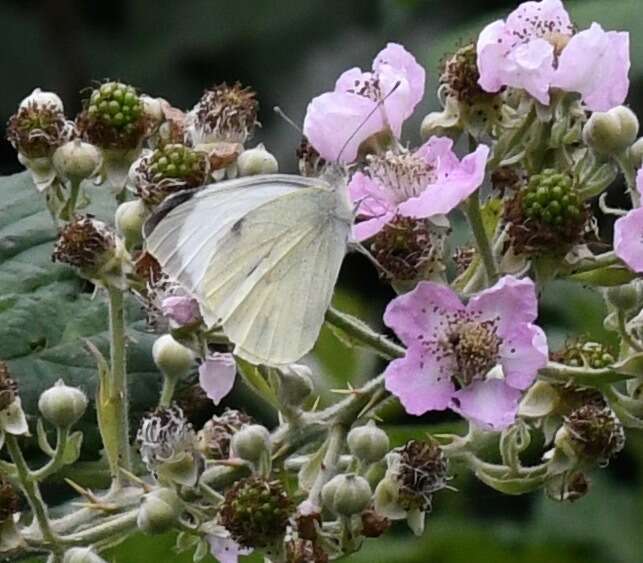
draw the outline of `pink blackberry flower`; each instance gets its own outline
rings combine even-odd
[[[412,55],[399,44],[390,43],[375,57],[370,73],[355,67],[344,72],[337,80],[334,91],[315,97],[308,105],[303,128],[305,136],[323,159],[333,161],[351,162],[355,160],[360,144],[369,137],[388,128],[396,138],[400,137],[403,122],[411,115],[424,94],[425,82],[425,72]],[[381,111],[376,111],[365,121],[369,115],[385,97]]]
[[[219,563],[238,563],[240,555],[248,555],[254,551],[250,548],[242,548],[237,542],[230,538],[228,532],[224,531],[221,535],[215,535],[215,534],[207,536],[207,540],[210,546],[211,552]]]
[[[161,311],[164,316],[178,326],[188,326],[201,320],[200,310],[197,301],[191,297],[186,295],[172,295],[164,298],[161,303]]]
[[[413,153],[408,152],[396,153],[389,151],[382,155],[369,155],[366,173],[358,172],[353,175],[349,187],[353,201],[359,204],[358,214],[363,220],[354,226],[353,234],[356,240],[361,241],[373,236],[398,215],[416,218],[425,218],[449,212],[475,191],[483,183],[489,148],[480,144],[474,152],[466,156],[460,161],[452,150],[453,141],[445,137],[433,137]]]
[[[629,268],[638,273],[643,272],[643,207],[639,207],[628,212],[625,216],[620,218],[615,222],[614,229],[614,249],[615,253]],[[643,167],[637,173],[636,188],[640,195],[643,195]]]
[[[226,353],[213,353],[206,357],[199,367],[198,371],[199,375],[199,384],[209,398],[213,401],[215,405],[218,405],[224,397],[228,395],[233,388],[236,376],[236,363],[232,354]]]
[[[590,111],[606,111],[624,102],[629,86],[629,34],[624,32],[606,32],[595,22],[590,28],[575,35],[569,15],[560,0],[525,1],[504,20],[498,20],[486,26],[480,35],[477,44],[477,54],[480,77],[479,84],[486,92],[497,92],[505,86],[523,89],[543,104],[549,104],[551,87],[579,93]]]
[[[385,371],[386,388],[398,397],[408,414],[419,415],[431,410],[452,409],[476,424],[494,430],[505,428],[514,421],[522,392],[530,386],[548,359],[548,348],[544,332],[532,322],[537,318],[537,301],[535,287],[530,279],[505,276],[496,285],[477,294],[465,306],[451,289],[431,282],[421,282],[414,290],[395,299],[388,306],[384,316],[385,323],[392,328],[407,347],[406,357],[392,361]]]

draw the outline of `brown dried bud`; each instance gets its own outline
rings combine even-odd
[[[17,395],[17,385],[10,374],[6,363],[0,360],[0,412],[13,403]]]
[[[296,155],[298,160],[298,166],[301,176],[316,177],[320,175],[326,164],[326,162],[308,140],[306,137],[303,137],[296,151]]]
[[[55,103],[42,105],[32,101],[21,107],[9,120],[7,124],[7,139],[18,151],[30,159],[50,156],[55,150],[73,138],[75,131],[72,123],[66,120],[64,113]]]
[[[362,527],[362,535],[366,537],[373,538],[379,537],[385,533],[391,526],[391,521],[387,518],[370,509],[361,513]]]
[[[87,272],[94,273],[112,257],[116,247],[116,237],[106,224],[93,218],[91,215],[78,217],[63,227],[60,232],[53,253],[53,260],[71,265]]]
[[[594,461],[601,465],[606,465],[611,458],[623,449],[625,442],[625,436],[623,426],[614,413],[609,407],[601,407],[593,405],[586,405],[571,413],[565,420],[565,426],[569,433],[575,450],[583,457],[589,460]]]
[[[286,563],[326,563],[330,560],[328,554],[319,546],[312,541],[301,539],[292,539],[286,543]]]
[[[496,169],[491,175],[491,182],[494,189],[502,196],[520,189],[524,184],[526,180],[526,175],[524,170],[511,166],[504,166]]]
[[[481,88],[478,82],[480,77],[477,65],[477,60],[476,47],[472,42],[459,49],[451,56],[444,61],[443,66],[442,73],[440,77],[440,83],[446,86],[448,94],[454,97],[460,102],[472,105],[482,99],[490,99],[494,96],[486,92]]]
[[[225,83],[217,85],[205,92],[188,117],[189,124],[188,131],[194,145],[215,142],[243,143],[251,137],[258,123],[257,116],[259,105],[254,91],[237,82],[230,87]]]
[[[7,481],[4,477],[0,476],[0,524],[7,520],[20,510],[20,499],[16,491],[9,481]]]
[[[205,424],[199,432],[197,437],[199,450],[203,453],[206,458],[218,460],[227,459],[230,457],[230,444],[232,436],[244,426],[256,423],[253,418],[240,411],[226,408],[222,414],[218,416],[214,416],[209,420]]]
[[[471,246],[464,246],[462,247],[457,247],[454,252],[452,258],[455,264],[456,268],[456,275],[459,276],[463,274],[469,267],[472,263],[476,255],[477,251],[475,247]]]

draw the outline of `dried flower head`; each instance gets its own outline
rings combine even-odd
[[[167,196],[182,190],[203,185],[206,181],[208,176],[208,159],[207,154],[200,151],[196,151],[182,144],[165,144],[165,145],[142,157],[134,164],[132,174],[137,196],[143,200],[147,206],[153,207],[161,203]]]
[[[410,218],[397,215],[379,231],[371,241],[371,252],[383,269],[381,276],[400,281],[411,281],[430,278],[431,274],[439,272],[443,266],[441,261],[446,233],[445,229],[438,229],[427,220]]]
[[[20,499],[15,489],[7,479],[0,475],[0,524],[12,517],[15,513],[19,512],[20,506]]]
[[[281,483],[277,481],[270,481],[257,477],[250,477],[239,481],[226,493],[224,502],[220,511],[221,524],[229,531],[233,539],[242,546],[258,548],[266,547],[282,537],[286,531],[293,505]]]
[[[176,405],[171,407],[160,407],[148,414],[142,420],[137,435],[137,441],[142,459],[150,471],[155,472],[160,464],[173,461],[183,454],[194,452],[196,436],[192,426],[185,417],[182,409]]]
[[[448,463],[446,457],[438,444],[434,442],[412,440],[404,446],[395,450],[399,456],[393,468],[393,472],[399,488],[399,497],[398,501],[405,510],[417,509],[428,513],[431,509],[432,494],[447,486],[448,476]]]
[[[526,175],[525,171],[514,166],[502,166],[493,171],[491,175],[491,182],[494,189],[501,196],[512,193],[520,189],[526,183]]]
[[[589,225],[590,214],[586,205],[580,200],[570,176],[552,169],[545,169],[539,174],[531,176],[527,185],[506,203],[505,219],[509,224],[509,234],[515,251],[520,254],[535,255],[565,255],[573,245],[582,242]]]
[[[365,537],[374,538],[382,536],[391,526],[391,520],[371,509],[367,509],[361,513],[362,529],[362,533]]]
[[[17,384],[11,376],[9,372],[7,364],[3,361],[0,361],[0,412],[13,403],[17,395]]]
[[[95,219],[90,215],[77,217],[61,229],[53,253],[53,260],[71,265],[87,272],[95,272],[108,261],[116,248],[116,238],[114,234],[105,223]]]
[[[452,96],[462,103],[472,105],[483,100],[489,100],[494,97],[483,90],[478,82],[480,78],[476,60],[477,56],[476,52],[476,48],[473,43],[469,43],[460,48],[452,55],[444,61],[442,71],[440,78],[440,82],[445,88],[447,94]]]
[[[577,338],[566,343],[565,347],[556,355],[558,360],[567,365],[575,367],[587,367],[595,369],[599,369],[607,367],[611,365],[615,362],[615,356],[614,351],[608,346],[602,343],[590,341],[584,338]]]
[[[73,138],[75,131],[73,123],[67,121],[63,112],[57,104],[39,104],[33,101],[21,107],[15,114],[11,116],[7,124],[7,138],[14,148],[29,158],[37,158],[50,156],[55,150]]]
[[[233,435],[244,426],[255,423],[253,418],[240,411],[226,408],[221,415],[215,416],[208,420],[199,432],[197,436],[198,448],[207,458],[219,460],[229,458],[230,454],[230,442]]]
[[[308,140],[307,138],[303,137],[296,151],[296,155],[298,160],[298,165],[299,171],[302,176],[313,177],[319,176],[326,164],[326,160],[322,158],[318,152]]]
[[[452,258],[455,264],[457,277],[458,276],[462,275],[469,267],[473,262],[477,251],[474,246],[464,246],[456,248],[452,256]]]
[[[590,404],[577,409],[565,418],[565,424],[575,448],[584,458],[594,461],[601,465],[606,465],[611,458],[623,449],[625,442],[625,436],[623,426],[614,413],[610,408]]]
[[[147,132],[148,126],[143,104],[134,87],[118,82],[107,82],[92,91],[90,97],[85,103],[85,108],[77,118],[77,126],[80,133],[85,140],[102,148],[115,149],[131,149],[139,147]]]
[[[258,123],[257,118],[259,104],[256,98],[256,93],[251,89],[237,82],[230,86],[224,83],[215,86],[205,92],[188,117],[188,132],[191,136],[194,145],[211,142],[244,143],[251,137]]]
[[[286,549],[285,558],[286,563],[327,563],[329,560],[329,555],[318,545],[312,541],[304,539],[290,539],[285,546]]]

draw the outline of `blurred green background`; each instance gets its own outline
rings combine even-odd
[[[141,0],[1,0],[0,29],[5,53],[0,58],[0,114],[5,121],[34,86],[59,92],[70,116],[80,108],[82,89],[105,77],[126,81],[151,94],[165,97],[178,107],[190,108],[206,86],[219,82],[240,80],[258,90],[263,127],[255,137],[277,155],[284,171],[293,171],[299,135],[271,111],[276,104],[300,124],[309,98],[331,87],[339,72],[353,65],[368,67],[374,54],[389,40],[402,42],[428,69],[427,96],[404,131],[411,142],[419,140],[418,125],[425,112],[438,108],[435,96],[440,58],[461,44],[475,38],[482,25],[506,13],[518,3],[499,0]],[[464,475],[456,476],[453,483],[460,491],[438,493],[424,537],[413,538],[402,525],[395,526],[385,539],[368,541],[360,553],[349,558],[350,562],[515,563],[638,563],[643,561],[643,436],[631,432],[626,449],[607,469],[594,474],[591,494],[572,505],[558,505],[538,494],[515,497],[502,496]],[[607,29],[630,30],[633,67],[630,104],[640,114],[643,107],[643,0],[578,0],[565,3],[579,28],[597,20]],[[598,340],[610,340],[601,325],[603,312],[600,300],[576,287],[561,284],[548,288],[541,317],[555,348],[569,335],[585,333]],[[350,256],[342,271],[337,303],[376,324],[387,301],[392,295],[365,260]],[[328,389],[370,376],[382,367],[368,357],[347,350],[329,333],[324,333],[315,357],[320,372],[326,373]],[[173,538],[134,537],[107,557],[116,563],[189,562],[192,557],[172,552]],[[410,420],[393,407],[386,421],[397,443],[442,427],[458,428],[454,418],[446,414]],[[13,149],[4,140],[0,145],[0,170],[5,174],[19,170]],[[240,384],[228,404],[252,410],[257,406]]]

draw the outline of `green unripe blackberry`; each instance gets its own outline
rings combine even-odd
[[[521,190],[511,199],[506,202],[505,218],[510,225],[509,233],[512,239],[514,248],[518,253],[534,255],[565,254],[571,246],[581,241],[584,233],[588,218],[587,208],[576,191],[572,177],[566,173],[562,173],[552,169],[544,169],[540,173],[532,175]]]
[[[221,524],[229,531],[233,539],[242,546],[257,548],[265,547],[281,539],[286,530],[293,506],[284,489],[279,481],[270,481],[256,477],[239,480],[226,494],[224,502],[220,511]]]
[[[599,369],[609,367],[616,361],[611,349],[601,343],[588,341],[580,339],[568,344],[563,352],[562,358],[562,362],[568,365],[576,367],[589,367],[595,369]]]
[[[179,190],[201,186],[206,182],[208,174],[208,167],[207,154],[203,152],[194,150],[182,144],[166,144],[140,160],[140,164],[136,167],[136,185],[137,195],[149,206],[156,206],[167,196]]]
[[[133,86],[117,82],[107,82],[94,89],[86,103],[86,108],[78,118],[78,126],[85,139],[103,148],[133,148],[139,145],[146,130],[146,122],[143,103]]]

